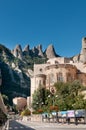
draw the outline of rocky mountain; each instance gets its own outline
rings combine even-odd
[[[24,49],[25,50],[22,50],[21,45],[17,45],[12,52],[12,54],[16,57],[20,59],[23,59],[25,55],[27,55],[31,57],[37,57],[46,58],[44,57],[49,58],[53,58],[57,56],[60,56],[58,55],[57,55],[54,48],[52,44],[50,45],[49,45],[47,49],[43,52],[42,49],[42,45],[37,45],[39,46],[33,47],[34,48],[30,49],[29,45],[26,45]]]
[[[4,94],[5,94],[9,97],[10,101],[11,104],[12,98],[20,96],[25,97],[29,96],[30,94],[30,76],[32,76],[33,72],[33,67],[34,63],[38,64],[45,63],[47,59],[58,57],[59,57],[58,53],[57,55],[54,48],[52,44],[47,47],[47,48],[43,53],[42,46],[43,45],[39,45],[30,49],[30,46],[28,45],[27,44],[23,50],[21,46],[21,45],[18,44],[13,50],[11,50],[7,48],[1,44],[0,45],[0,66],[2,78],[2,86],[0,86],[0,91]],[[81,52],[79,54],[72,57],[71,58],[72,62],[75,63],[86,63],[86,38],[85,36],[82,40],[82,45]]]
[[[50,44],[46,50],[45,49],[45,54],[48,59],[57,57],[58,56],[60,55],[57,55],[54,48],[52,44],[51,45]]]
[[[0,88],[1,92],[9,97],[11,103],[13,97],[19,96],[26,97],[30,95],[30,78],[33,68],[33,64],[36,63],[45,63],[48,58],[52,58],[57,56],[55,52],[54,48],[51,44],[43,53],[42,49],[42,45],[39,45],[35,47],[32,49],[30,49],[29,45],[26,45],[23,51],[21,45],[16,45],[16,46],[12,51],[4,46],[0,44],[0,66],[2,77],[2,86]]]
[[[74,63],[79,63],[77,62],[86,63],[86,37],[85,37],[83,38],[82,39],[82,46],[81,51],[77,56],[76,54],[73,58]]]

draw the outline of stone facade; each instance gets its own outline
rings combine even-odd
[[[48,60],[46,64],[34,64],[34,69],[33,76],[31,78],[31,102],[32,100],[32,96],[35,90],[41,85],[45,86],[45,87],[51,91],[52,91],[53,88],[54,90],[54,83],[60,81],[67,82],[71,82],[75,80],[79,80],[83,85],[86,85],[86,66],[85,64],[81,62],[82,63],[74,63],[73,60],[69,59],[70,58],[59,57],[57,58],[52,58]]]

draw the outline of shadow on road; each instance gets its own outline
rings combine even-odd
[[[10,120],[9,125],[9,130],[16,130],[14,129],[23,130],[36,130],[28,126],[23,125],[21,121],[21,123],[17,122],[14,120]]]

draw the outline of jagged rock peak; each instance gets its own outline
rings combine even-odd
[[[20,51],[22,51],[22,48],[20,44],[17,44],[15,48],[16,49]]]
[[[86,61],[86,37],[85,37],[83,38],[82,39],[82,45],[81,52],[77,55],[73,57],[73,61],[76,63],[77,62],[81,63],[85,63]]]
[[[35,47],[39,50],[42,50],[42,45],[40,44],[37,46]]]
[[[36,49],[37,50],[35,46],[32,48],[32,52],[35,53]]]
[[[26,45],[23,51],[24,52],[28,53],[29,55],[29,45]]]
[[[82,38],[82,45],[81,54],[86,53],[86,37]]]
[[[49,59],[52,58],[56,57],[56,55],[55,50],[52,44],[50,44],[46,50],[45,53],[48,59],[49,57]]]
[[[38,51],[38,55],[42,57],[44,57],[42,49],[42,45],[40,44],[36,47]]]
[[[22,49],[20,44],[16,45],[16,47],[14,49],[14,53],[13,51],[14,56],[20,58],[18,59],[22,59]]]
[[[80,62],[86,63],[84,62],[86,62],[86,37],[85,37],[83,38],[82,39],[82,46],[80,56]]]
[[[11,50],[10,50],[6,47],[4,45],[0,44],[0,56],[3,56],[5,58],[9,57],[13,58],[13,56],[11,52]]]

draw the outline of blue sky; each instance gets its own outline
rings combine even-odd
[[[53,44],[56,52],[60,55],[69,57],[78,54],[81,50],[81,46],[82,38],[86,36],[86,0],[0,0],[0,43],[11,49],[13,49],[16,45],[17,44],[21,44],[21,45],[23,49],[25,45],[29,44],[31,49],[32,48],[40,44],[42,44],[43,51],[47,48],[49,44]]]

